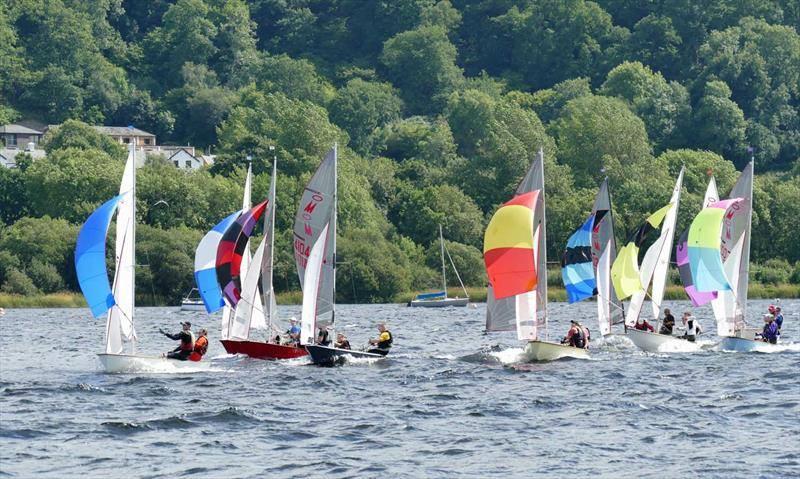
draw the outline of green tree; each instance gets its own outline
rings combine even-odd
[[[0,241],[0,251],[6,252],[19,261],[20,271],[27,269],[36,261],[54,266],[57,270],[58,274],[71,289],[77,288],[74,270],[74,250],[78,231],[78,227],[62,219],[55,219],[45,216],[41,218],[22,218],[13,225],[5,230]]]
[[[482,251],[473,246],[445,240],[445,244],[459,275],[465,286],[486,286],[487,280]],[[438,241],[430,244],[426,252],[426,263],[433,271],[441,271],[441,252]],[[460,288],[460,285],[451,265],[446,252],[445,261],[448,287]],[[460,295],[460,289],[457,290],[451,295]],[[434,282],[430,286],[437,287],[438,283]],[[435,279],[441,282],[440,275]]]
[[[61,125],[49,129],[43,138],[41,145],[49,155],[59,150],[70,148],[83,149],[81,150],[94,149],[100,150],[113,159],[123,161],[127,155],[125,148],[110,137],[101,133],[85,123],[75,120],[67,120]]]
[[[439,26],[428,26],[400,33],[385,42],[380,59],[391,82],[399,88],[409,110],[414,113],[432,113],[437,111],[445,104],[447,97],[463,80],[462,71],[456,64],[457,50],[448,38],[446,30]]]
[[[345,130],[350,136],[353,148],[360,153],[364,154],[370,151],[376,129],[392,121],[398,120],[402,111],[403,104],[390,84],[364,81],[358,77],[347,82],[345,86],[338,91],[330,106],[331,121]]]
[[[8,271],[5,281],[0,289],[4,292],[14,294],[29,296],[35,295],[39,292],[31,279],[23,272],[17,269],[13,268]]]
[[[577,78],[575,79],[566,80],[555,85],[551,88],[540,90],[534,93],[531,102],[531,107],[537,114],[543,122],[548,123],[559,116],[563,108],[570,100],[581,97],[588,96],[592,94],[590,83],[588,78]]]
[[[731,159],[742,158],[745,148],[746,123],[743,112],[736,103],[730,99],[731,90],[723,81],[712,81],[706,84],[704,94],[695,110],[694,119],[694,134],[696,143]]]

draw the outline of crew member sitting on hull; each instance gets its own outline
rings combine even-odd
[[[289,338],[289,344],[292,344],[296,346],[299,345],[300,341],[301,328],[298,324],[298,320],[294,317],[290,317],[290,322],[291,326],[286,332]]]
[[[774,320],[777,327],[778,332],[778,336],[780,336],[783,322],[784,320],[781,307],[775,307],[776,311],[774,315]]]
[[[329,346],[331,342],[327,328],[327,326],[321,326],[318,331],[318,335],[316,340],[316,344],[323,346]]]
[[[761,334],[757,335],[756,339],[772,344],[776,344],[778,339],[778,327],[776,323],[772,314],[764,314],[764,320],[765,324]]]
[[[654,329],[652,325],[647,322],[647,320],[640,317],[641,318],[638,318],[634,326],[634,329],[642,331],[646,331],[649,330],[650,332],[654,332]]]
[[[163,329],[159,329],[160,332],[172,340],[180,340],[181,342],[179,346],[174,350],[165,354],[165,357],[172,359],[183,360],[187,360],[193,351],[195,342],[195,337],[191,330],[191,322],[181,322],[182,330],[175,334],[166,333]]]
[[[580,323],[574,320],[571,320],[571,326],[566,335],[561,342],[564,344],[581,349],[585,349],[587,345],[585,332]]]
[[[189,360],[194,361],[200,361],[207,351],[209,343],[208,344],[207,333],[207,329],[203,328],[199,330],[199,335],[194,344],[193,350],[189,357]]]
[[[386,327],[384,323],[379,323],[378,328],[379,334],[378,338],[370,339],[369,344],[376,346],[369,349],[367,352],[376,354],[387,355],[392,346],[393,341],[393,337],[390,331]]]
[[[671,309],[665,308],[664,312],[664,316],[659,333],[663,335],[672,335],[675,324],[675,319],[670,310]]]
[[[351,346],[348,340],[344,334],[343,333],[339,333],[338,332],[336,341],[334,345],[336,348],[350,350]]]
[[[685,332],[683,338],[691,342],[696,342],[696,337],[702,333],[698,320],[688,312],[684,312],[682,320],[685,328]]]

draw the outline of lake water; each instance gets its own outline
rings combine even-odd
[[[569,360],[536,364],[518,364],[521,345],[510,333],[483,335],[485,307],[438,310],[413,309],[395,305],[340,306],[336,321],[356,347],[375,334],[374,322],[386,319],[396,339],[391,356],[385,361],[352,363],[336,368],[318,368],[302,360],[271,362],[226,356],[218,340],[217,319],[171,308],[137,308],[140,353],[170,350],[175,345],[156,331],[161,326],[175,331],[182,319],[213,330],[209,355],[215,364],[213,372],[190,374],[113,375],[101,373],[95,354],[103,345],[104,320],[91,319],[86,309],[7,310],[0,324],[0,477],[40,478],[91,477],[203,478],[322,477],[740,477],[786,478],[800,476],[800,326],[800,301],[782,301],[786,316],[781,353],[724,353],[715,350],[710,308],[695,310],[706,330],[707,349],[694,354],[644,354],[622,338],[595,345],[591,361]],[[594,318],[594,303],[571,305],[551,304],[551,338],[563,335],[569,318]],[[768,301],[750,301],[750,317],[766,311]],[[281,315],[299,315],[299,307],[281,307]],[[681,312],[689,303],[668,302],[673,311]]]

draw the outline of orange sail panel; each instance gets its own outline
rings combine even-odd
[[[486,230],[484,240],[484,259],[489,281],[493,288],[495,300],[525,293],[534,290],[538,285],[534,240],[534,209],[539,199],[540,189],[513,197],[495,212]]]

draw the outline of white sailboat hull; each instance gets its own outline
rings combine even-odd
[[[463,307],[467,306],[469,302],[469,298],[444,298],[446,299],[424,300],[413,300],[409,303],[411,307],[427,307],[431,308],[450,307]]]
[[[153,356],[114,354],[104,354],[97,354],[105,372],[111,373],[164,373],[187,372],[185,373],[204,371],[210,370],[211,364],[207,361],[183,361]]]
[[[627,336],[636,346],[645,351],[653,353],[674,352],[691,352],[700,350],[699,344],[675,337],[648,331],[643,331],[630,328],[626,331]]]
[[[722,337],[719,347],[722,351],[745,352],[770,352],[776,350],[779,345],[740,337]]]
[[[205,304],[201,301],[183,301],[181,304],[181,311],[205,311]]]
[[[589,355],[588,350],[578,348],[563,344],[537,340],[529,342],[525,348],[524,355],[530,361],[552,361],[564,358],[589,359]]]

